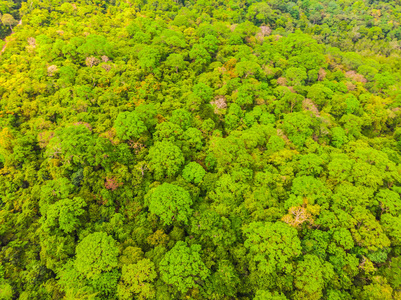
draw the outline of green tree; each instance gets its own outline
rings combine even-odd
[[[313,255],[305,255],[303,258],[304,260],[298,263],[297,268],[295,274],[294,285],[299,290],[294,293],[294,299],[320,299],[323,297],[323,293],[325,286],[332,277],[333,277],[334,273],[332,265],[327,262],[323,264],[317,256]]]
[[[292,260],[299,256],[301,253],[301,244],[297,234],[297,230],[284,223],[280,222],[273,223],[269,222],[253,222],[243,229],[246,239],[243,245],[249,250],[249,259],[250,269],[254,275],[251,277],[255,279],[257,285],[265,285],[263,282],[269,279],[269,275],[275,275],[279,272],[290,274],[293,269]]]
[[[288,137],[297,147],[301,147],[305,145],[306,140],[311,137],[314,131],[313,128],[314,123],[312,118],[306,114],[302,112],[294,112],[296,113],[291,113],[284,116],[283,124],[283,128],[286,133]]]
[[[201,283],[209,276],[210,272],[202,261],[200,253],[201,249],[201,246],[195,244],[188,246],[184,241],[178,241],[175,245],[163,258],[160,263],[161,279],[168,284],[171,284],[181,292],[184,293],[191,289],[203,284]]]
[[[294,86],[299,86],[304,85],[304,83],[307,78],[307,74],[305,69],[304,68],[290,67],[292,68],[288,68],[285,72],[285,76],[288,81],[288,84]]]
[[[166,175],[169,177],[175,176],[181,167],[185,160],[181,151],[179,148],[170,142],[166,141],[157,142],[149,149],[149,153],[148,157],[150,170],[154,173],[154,177],[157,179],[162,179]]]
[[[173,53],[168,56],[165,62],[166,66],[176,69],[175,70],[177,74],[179,71],[184,69],[186,65],[184,59],[182,55],[180,54]]]
[[[256,23],[263,23],[267,24],[271,22],[275,19],[276,15],[268,3],[260,2],[262,3],[253,3],[249,8],[247,14],[247,18],[252,21],[256,20]]]
[[[195,162],[189,162],[191,163],[187,164],[183,170],[182,176],[186,181],[196,183],[194,184],[199,184],[202,180],[206,173],[206,172],[202,166]]]
[[[91,166],[96,166],[101,165],[105,167],[109,165],[112,153],[111,144],[108,140],[95,135],[84,125],[75,125],[59,129],[55,132],[55,136],[50,141],[46,147],[46,156],[50,159],[59,158],[62,160],[65,167],[75,167],[88,165]]]
[[[153,299],[155,296],[155,288],[152,283],[156,279],[157,275],[154,264],[148,259],[141,259],[138,263],[134,264],[123,265],[121,278],[118,287],[117,294],[120,299],[131,299],[135,296],[139,299]]]
[[[160,217],[163,222],[163,224],[168,225],[172,224],[174,221],[186,223],[188,222],[188,218],[192,212],[191,206],[193,202],[190,195],[188,191],[178,186],[171,184],[167,183],[163,183],[149,192],[148,196],[149,209],[150,211]]]
[[[77,245],[75,265],[76,269],[87,278],[93,278],[99,275],[103,272],[111,271],[117,267],[118,262],[117,257],[119,253],[115,240],[110,236],[103,232],[96,232],[87,236]]]
[[[86,206],[85,201],[79,197],[75,197],[71,199],[66,198],[59,201],[54,204],[48,206],[45,214],[42,219],[43,227],[49,230],[50,228],[55,226],[61,228],[65,233],[69,233],[77,229],[77,227],[80,223],[79,217],[85,213],[85,210],[82,208]]]
[[[116,128],[116,132],[118,137],[124,140],[138,139],[147,129],[145,125],[136,112],[126,112],[120,113],[115,121],[114,126]]]
[[[13,26],[14,26],[18,23],[11,14],[6,13],[1,16],[1,20],[2,22],[5,26],[9,26],[11,31],[13,30]]]
[[[143,49],[138,52],[138,58],[139,58],[138,62],[141,67],[146,71],[152,70],[158,66],[160,62],[161,58],[161,56],[160,52],[156,47],[152,46],[145,46]]]

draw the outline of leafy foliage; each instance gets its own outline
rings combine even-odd
[[[395,1],[278,1],[237,0],[233,1],[73,1],[45,0],[28,2],[0,0],[0,298],[13,299],[400,299],[401,213],[401,80],[399,59],[401,52],[400,2]]]

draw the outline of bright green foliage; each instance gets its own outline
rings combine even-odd
[[[211,57],[209,53],[203,46],[199,44],[195,44],[192,48],[189,53],[189,57],[195,62],[197,71],[201,71],[206,64],[210,63]]]
[[[401,263],[401,257],[395,257],[391,259],[391,261],[387,267],[387,265],[383,267],[383,273],[385,274],[388,281],[392,287],[394,289],[398,289],[401,285],[401,267],[400,269]]]
[[[333,146],[338,147],[336,148],[341,148],[342,145],[348,142],[348,138],[345,131],[340,127],[336,127],[332,129],[332,142]]]
[[[67,262],[59,272],[60,282],[62,288],[64,292],[72,297],[79,295],[93,295],[97,294],[102,297],[107,297],[115,294],[119,275],[117,269],[117,257],[119,252],[114,239],[110,236],[103,232],[95,232],[85,237],[76,247],[76,256],[74,261]]]
[[[142,104],[138,106],[135,108],[135,112],[149,130],[151,130],[157,123],[156,114],[157,116],[157,110],[154,104],[152,103],[148,103],[150,104]]]
[[[328,263],[323,264],[317,256],[311,255],[305,255],[303,261],[298,263],[297,268],[295,274],[295,279],[294,281],[295,287],[299,290],[294,293],[294,299],[321,299],[323,296],[323,291],[325,283],[329,281],[333,275],[333,267]]]
[[[386,189],[382,189],[376,194],[376,198],[378,202],[379,201],[382,212],[386,212],[391,214],[395,216],[398,215],[401,210],[401,199],[399,194],[393,191]]]
[[[11,300],[13,297],[13,289],[11,285],[4,279],[5,271],[3,266],[1,264],[0,266],[0,295],[1,299],[7,300]]]
[[[383,228],[375,218],[373,215],[368,212],[365,208],[358,207],[351,213],[355,221],[355,227],[350,230],[354,239],[355,243],[359,244],[365,247],[369,250],[374,251],[390,246],[390,241],[385,232]]]
[[[156,127],[156,131],[154,134],[154,138],[156,141],[160,141],[167,140],[165,141],[175,142],[181,139],[184,132],[179,125],[169,122],[165,122],[158,124]]]
[[[299,161],[299,175],[308,175],[317,176],[321,174],[323,170],[324,161],[323,158],[315,154],[308,154],[302,156]]]
[[[164,183],[150,191],[148,195],[149,207],[150,212],[155,214],[160,217],[164,224],[169,225],[174,221],[186,223],[188,222],[188,218],[192,211],[191,206],[193,202],[190,195],[188,191],[178,186],[168,183]]]
[[[138,54],[139,60],[138,62],[141,67],[146,70],[152,70],[158,66],[161,57],[160,53],[158,49],[150,46],[145,46]]]
[[[119,252],[114,239],[103,232],[97,232],[87,236],[77,245],[76,252],[75,269],[88,278],[94,278],[100,275],[101,273],[110,271],[117,266],[117,257]]]
[[[199,241],[206,245],[214,244],[215,246],[220,245],[230,245],[234,243],[236,239],[233,231],[231,227],[232,224],[228,218],[222,217],[217,213],[213,210],[204,210],[198,214],[194,214],[191,218],[191,226],[190,231],[192,235],[196,236]]]
[[[173,53],[174,54],[170,54],[166,60],[165,64],[170,67],[175,69],[175,70],[178,74],[178,71],[184,69],[186,65],[182,55]]]
[[[289,84],[291,85],[298,86],[303,85],[306,78],[307,78],[307,74],[304,68],[300,68],[292,67],[288,69],[287,70],[285,76],[288,81]]]
[[[108,152],[111,146],[109,141],[95,135],[84,125],[78,125],[76,126],[70,126],[56,131],[55,136],[50,141],[46,148],[46,157],[50,159],[57,158],[61,159],[66,167],[73,166],[84,166],[88,165],[93,166],[101,165],[106,166],[109,159]]]
[[[283,127],[284,131],[288,134],[288,138],[298,147],[304,146],[306,140],[312,136],[313,132],[312,126],[313,124],[311,117],[301,112],[297,112],[295,113],[291,113],[284,116]]]
[[[186,242],[179,241],[175,245],[163,258],[160,264],[161,279],[168,284],[171,284],[181,292],[184,293],[191,289],[196,287],[209,276],[210,272],[202,261],[200,254],[201,246],[195,244],[188,246]]]
[[[86,204],[82,198],[78,197],[74,197],[73,199],[63,199],[51,205],[47,209],[46,216],[43,222],[44,228],[50,228],[54,226],[58,227],[67,233],[69,233],[76,229],[77,225],[80,223],[78,217],[85,213],[84,206],[85,208]]]
[[[183,130],[187,130],[192,124],[192,115],[187,111],[183,109],[179,109],[172,112],[172,116],[169,121],[180,126]]]
[[[386,279],[379,276],[375,276],[377,277],[373,277],[373,279],[372,283],[363,287],[363,291],[360,295],[359,299],[378,300],[380,299],[387,300],[395,299],[392,297],[393,291],[393,290],[390,285],[386,282]]]
[[[401,245],[401,230],[399,224],[401,220],[399,216],[395,217],[390,214],[383,214],[381,218],[381,222],[382,226],[386,233],[386,234],[390,239],[392,244],[395,245]]]
[[[114,124],[116,131],[118,137],[124,140],[138,139],[147,129],[145,125],[139,117],[136,112],[125,112],[119,114]]]
[[[255,222],[244,228],[244,231],[246,238],[244,245],[249,250],[251,271],[252,269],[261,275],[266,274],[270,274],[279,271],[291,272],[292,266],[291,261],[301,254],[301,250],[300,241],[297,235],[297,230],[282,222],[270,223]]]
[[[183,149],[190,153],[192,153],[198,150],[201,150],[203,145],[203,137],[201,131],[195,128],[192,127],[187,129],[184,133],[182,138],[185,140],[185,146]]]
[[[113,45],[109,43],[105,37],[101,35],[97,35],[95,34],[93,35],[89,35],[86,39],[84,44],[80,46],[77,50],[78,52],[83,54],[84,57],[93,56],[98,56],[105,55],[109,57],[111,57],[113,52]]]
[[[327,199],[330,195],[330,192],[319,179],[317,179],[311,176],[301,176],[294,179],[291,189],[291,194],[288,200],[286,200],[286,207],[289,208],[292,206],[301,206],[304,204],[321,204],[327,201]]]
[[[154,172],[155,178],[162,179],[166,175],[169,177],[176,175],[181,166],[184,162],[184,158],[182,153],[180,149],[176,146],[170,142],[166,141],[157,142],[150,148],[148,157],[149,161],[149,166],[150,170]]]
[[[206,172],[202,166],[195,162],[192,162],[185,166],[183,170],[182,176],[186,181],[196,183],[194,184],[199,184],[202,180],[206,173]]]
[[[331,98],[333,94],[333,91],[329,88],[320,83],[318,83],[311,86],[308,91],[307,97],[309,98],[320,108],[324,107]]]

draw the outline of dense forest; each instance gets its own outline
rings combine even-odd
[[[24,2],[0,0],[0,166],[0,299],[131,299],[380,300],[401,300],[401,1],[302,0],[197,0],[76,0],[29,0]]]

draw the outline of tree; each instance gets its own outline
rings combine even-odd
[[[1,20],[4,25],[9,26],[11,31],[14,29],[12,27],[18,23],[11,14],[6,14],[8,13],[1,15]]]
[[[213,53],[217,51],[219,43],[220,43],[218,39],[213,35],[209,34],[208,34],[201,38],[200,37],[200,42],[203,47],[210,53]]]
[[[178,186],[171,184],[167,183],[163,183],[149,192],[148,197],[149,211],[159,216],[165,225],[169,225],[176,221],[177,222],[183,222],[184,224],[188,222],[188,218],[192,211],[191,206],[193,202],[190,195],[188,191]]]
[[[85,213],[85,210],[82,208],[86,206],[85,201],[79,197],[75,197],[72,199],[63,199],[49,206],[48,207],[42,219],[43,224],[43,228],[46,228],[48,230],[55,226],[61,228],[65,233],[69,233],[77,229],[77,226],[80,222],[79,217]]]
[[[361,246],[371,251],[376,251],[390,246],[391,242],[385,233],[384,229],[371,213],[364,207],[356,207],[352,213],[354,225],[351,229],[351,233],[355,242]]]
[[[157,275],[154,264],[148,259],[141,259],[138,263],[134,264],[123,265],[122,270],[122,275],[118,287],[117,293],[120,299],[131,299],[135,296],[139,299],[150,299],[154,298],[155,294],[155,289],[152,283],[155,279]]]
[[[85,42],[77,48],[77,52],[83,54],[81,55],[85,58],[90,57],[90,56],[99,57],[104,55],[108,57],[113,57],[113,45],[108,41],[106,37],[102,35],[91,34],[86,37],[86,38]]]
[[[189,162],[191,163],[187,164],[183,170],[182,176],[186,181],[196,183],[194,184],[199,184],[202,180],[206,173],[206,172],[202,166],[195,162]]]
[[[291,67],[286,70],[285,75],[286,79],[288,80],[288,84],[292,86],[299,86],[304,85],[304,82],[307,78],[307,74],[305,69],[303,68]]]
[[[119,252],[114,239],[110,236],[103,232],[95,232],[85,237],[78,245],[76,249],[76,256],[75,265],[76,269],[87,278],[91,279],[97,277],[102,273],[111,271],[117,267],[118,262],[117,257]]]
[[[269,222],[253,222],[243,228],[246,239],[243,245],[248,249],[250,269],[253,273],[252,278],[254,279],[257,286],[266,286],[266,281],[269,281],[269,277],[278,275],[280,273],[290,274],[293,268],[292,261],[301,254],[301,246],[300,241],[297,235],[297,230],[284,223],[280,222],[273,223]]]
[[[230,296],[232,297],[236,295],[240,281],[237,273],[234,267],[230,261],[226,260],[221,260],[223,261],[219,261],[217,271],[210,276],[208,280],[208,285],[211,285],[211,295],[217,297],[223,297],[223,295]]]
[[[389,263],[388,264],[388,265],[383,266],[383,272],[385,275],[386,279],[394,289],[398,289],[401,285],[401,267],[400,269],[401,263],[401,257],[393,257]]]
[[[399,194],[393,191],[386,189],[381,189],[376,195],[377,200],[380,204],[381,212],[387,212],[395,216],[399,215],[399,213],[401,210],[401,199]]]
[[[206,103],[210,102],[213,98],[213,89],[207,85],[201,82],[199,83],[198,83],[193,86],[193,93],[198,97],[205,103]]]
[[[183,151],[189,155],[192,155],[197,151],[201,150],[203,145],[203,137],[201,131],[196,128],[191,127],[186,130],[183,135],[184,143],[185,147],[183,147]]]
[[[394,299],[392,296],[393,290],[389,284],[387,283],[386,279],[380,276],[374,276],[371,284],[366,285],[363,287],[363,291],[359,294],[359,299],[377,300],[381,299],[385,300],[389,300]]]
[[[242,61],[237,63],[235,69],[240,77],[247,78],[256,77],[257,79],[262,72],[262,70],[259,64],[255,62],[251,61]]]
[[[154,173],[154,177],[157,179],[162,179],[166,175],[170,177],[174,176],[178,172],[185,160],[181,151],[179,148],[170,142],[166,141],[157,142],[149,149],[149,153],[148,157],[150,170]]]
[[[139,60],[138,61],[139,65],[146,71],[152,70],[157,67],[160,61],[161,57],[160,51],[157,48],[153,46],[146,46],[141,50],[139,51],[138,56]]]
[[[196,212],[191,216],[189,232],[193,236],[206,247],[222,245],[233,245],[236,240],[235,232],[231,228],[232,224],[230,220],[225,217],[221,217],[215,210],[209,209],[203,209],[199,212]]]
[[[322,109],[331,98],[333,94],[333,91],[327,87],[320,83],[318,83],[313,85],[309,88],[307,97],[311,99],[319,108],[320,109]]]
[[[175,245],[163,258],[160,263],[161,279],[168,284],[171,284],[181,292],[185,293],[190,289],[197,287],[199,285],[209,276],[210,272],[202,261],[200,256],[201,246],[194,244],[190,246],[185,242],[179,240]]]
[[[247,18],[252,21],[255,20],[258,24],[262,23],[267,24],[273,21],[276,16],[275,12],[272,10],[268,3],[254,3],[248,8]]]
[[[149,104],[142,103],[142,104],[138,106],[135,108],[135,112],[138,116],[140,119],[145,125],[149,131],[153,131],[154,126],[157,124],[157,117],[156,119],[157,111],[156,106],[152,103],[147,103]]]
[[[84,124],[79,124],[77,125],[69,126],[56,131],[54,136],[47,145],[45,154],[48,159],[60,158],[63,162],[65,167],[75,167],[88,165],[93,166],[101,165],[105,167],[109,165],[112,156],[111,143],[106,139],[93,135],[91,131]]]
[[[208,51],[200,44],[195,44],[192,48],[189,53],[189,57],[193,60],[195,64],[195,68],[198,72],[202,71],[205,66],[210,63],[211,59],[211,57]]]
[[[174,68],[176,71],[177,74],[179,71],[184,69],[186,65],[184,59],[182,55],[180,54],[173,53],[168,56],[165,62],[166,66]]]
[[[286,133],[291,141],[298,147],[303,147],[307,139],[312,136],[313,132],[313,119],[305,113],[301,112],[294,112],[284,116],[283,124],[283,128]]]
[[[326,187],[322,181],[311,176],[299,176],[294,179],[292,183],[291,190],[291,194],[289,198],[285,202],[286,209],[295,206],[322,204],[324,204],[331,195],[331,191]]]
[[[136,112],[124,112],[119,114],[114,124],[116,131],[118,137],[124,140],[139,139],[141,136],[147,129],[145,125]]]
[[[333,277],[334,273],[333,266],[327,262],[323,264],[317,256],[313,255],[305,255],[302,261],[298,263],[297,268],[295,274],[294,285],[299,290],[294,293],[294,299],[322,299],[324,289],[329,280]]]
[[[183,136],[184,132],[181,127],[177,124],[170,122],[163,122],[161,123],[156,125],[156,130],[153,136],[154,140],[157,141],[168,141],[173,143],[176,144],[182,139],[182,134]]]
[[[335,148],[341,148],[342,145],[348,142],[348,138],[344,129],[340,127],[334,127],[332,130],[332,140],[331,142]]]
[[[193,118],[191,114],[191,113],[184,109],[177,109],[172,112],[172,115],[169,121],[180,126],[183,130],[187,130],[192,124]]]
[[[74,260],[67,262],[59,272],[61,286],[66,293],[71,295],[84,294],[82,295],[95,294],[106,298],[110,295],[114,295],[116,291],[119,274],[117,268],[118,262],[117,258],[119,251],[115,240],[104,232],[96,232],[88,235],[80,241],[76,248],[76,256]]]
[[[299,175],[308,175],[317,176],[321,174],[323,170],[323,166],[325,162],[323,158],[320,156],[313,153],[309,154],[303,155],[300,157],[299,164]]]
[[[59,1],[47,0],[0,0],[0,228],[0,298],[19,299],[243,299],[301,300],[307,299],[350,300],[401,298],[400,260],[401,250],[401,25],[401,1],[234,0],[224,1],[202,0]],[[11,16],[24,22],[12,36],[5,20]]]

